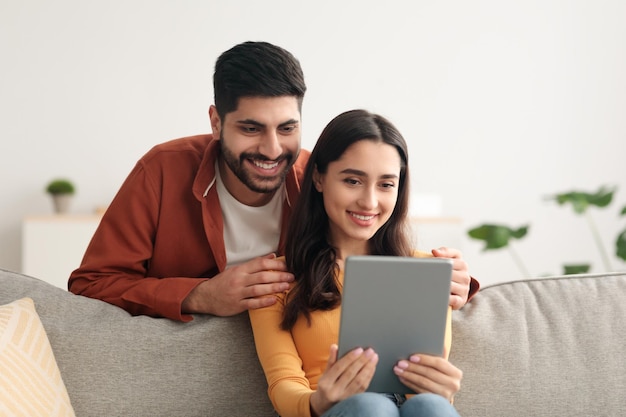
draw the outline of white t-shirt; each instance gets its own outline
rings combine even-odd
[[[252,207],[241,203],[234,198],[225,187],[219,172],[219,168],[216,163],[216,190],[219,197],[224,224],[224,238],[227,262],[227,267],[245,262],[255,257],[262,256],[276,251],[279,243],[281,227],[281,217],[285,191],[285,184],[278,190],[268,204],[258,207]]]

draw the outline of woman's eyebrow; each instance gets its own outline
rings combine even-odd
[[[348,174],[360,176],[367,176],[367,173],[363,171],[351,168],[347,168],[341,171],[340,170],[340,174]]]
[[[340,174],[347,174],[366,177],[369,175],[364,171],[351,168],[347,168],[341,171],[340,170]],[[379,177],[381,179],[395,179],[399,178],[399,176],[395,174],[384,174]]]

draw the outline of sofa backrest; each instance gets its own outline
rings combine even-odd
[[[516,416],[626,416],[626,273],[559,277],[496,284],[482,289],[468,305],[453,314],[453,344],[450,360],[464,372],[461,390],[455,399],[455,405],[463,417]],[[225,318],[201,316],[186,324],[142,316],[132,317],[125,311],[101,301],[74,295],[34,278],[0,270],[0,305],[25,297],[32,298],[46,330],[77,416],[275,416],[266,393],[266,382],[257,358],[247,315]]]
[[[626,273],[610,274],[596,274],[528,280],[495,285],[483,289],[462,310],[453,312],[453,343],[450,360],[465,372],[461,389],[455,400],[455,405],[463,417],[482,416],[611,416],[626,415]]]
[[[266,391],[267,384],[257,358],[247,313],[229,318],[198,316],[190,323],[181,323],[142,316],[132,317],[122,309],[100,301],[72,294],[37,279],[0,270],[0,305],[25,297],[32,297],[49,339],[74,410],[78,417],[91,416],[204,416],[276,417]]]

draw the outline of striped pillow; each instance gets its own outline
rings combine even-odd
[[[16,416],[75,416],[66,388],[63,382],[47,336],[34,306],[33,299],[23,298],[0,307],[0,415],[9,417]]]

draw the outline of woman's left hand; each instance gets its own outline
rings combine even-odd
[[[434,393],[442,396],[452,402],[454,396],[460,389],[461,380],[463,375],[462,371],[453,365],[446,359],[441,357],[422,354],[414,354],[407,360],[400,360],[394,368],[394,372],[399,378],[402,383],[413,390],[418,393]]]
[[[456,249],[444,247],[438,249],[434,249],[431,251],[434,257],[449,258],[453,260],[453,269],[451,287],[451,292],[449,304],[454,310],[457,310],[464,306],[467,302],[470,288],[471,278],[468,269],[467,263],[462,259],[462,255],[460,251]]]

